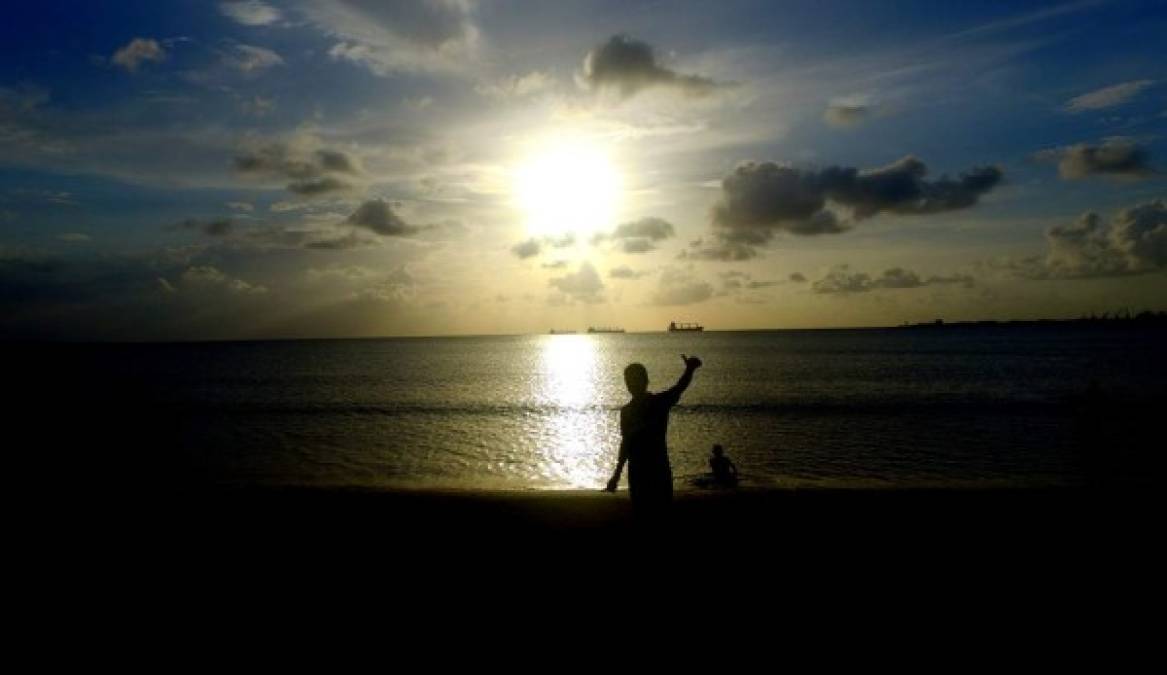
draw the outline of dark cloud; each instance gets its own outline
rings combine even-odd
[[[664,219],[653,217],[647,217],[639,220],[620,224],[609,236],[614,239],[643,238],[658,241],[672,237],[676,233],[673,225]]]
[[[840,265],[831,269],[823,278],[813,282],[811,288],[815,293],[826,294],[846,294],[861,293],[883,289],[908,289],[934,285],[960,284],[970,288],[974,283],[973,277],[967,275],[935,276],[922,278],[915,272],[898,267],[888,269],[875,278],[866,273],[851,271],[849,265]]]
[[[714,288],[710,283],[694,277],[688,270],[669,267],[664,270],[660,277],[658,287],[652,299],[653,304],[667,306],[694,304],[710,299],[714,294]]]
[[[347,190],[351,185],[333,176],[324,176],[322,177],[298,180],[292,182],[287,185],[288,191],[303,196],[314,196]]]
[[[420,228],[405,223],[392,209],[391,205],[383,199],[378,198],[365,202],[347,218],[346,223],[351,225],[368,229],[382,236],[406,236],[418,232]]]
[[[883,213],[914,215],[937,213],[970,207],[1002,181],[1002,172],[997,167],[977,167],[953,179],[943,176],[936,180],[926,180],[927,166],[916,157],[907,156],[887,166],[864,171],[851,167],[829,167],[819,170],[799,169],[768,162],[743,164],[722,181],[723,199],[712,209],[715,232],[721,242],[751,246],[766,244],[780,231],[802,236],[845,232],[858,221]],[[743,255],[742,250],[711,251],[706,259],[736,259],[728,256]],[[850,209],[852,221],[843,221],[835,211],[827,208],[828,202]]]
[[[823,115],[825,121],[832,126],[839,127],[850,127],[858,125],[867,119],[872,111],[872,106],[860,104],[830,103]]]
[[[1042,151],[1036,154],[1037,159],[1047,161],[1057,161],[1059,173],[1062,179],[1071,180],[1083,179],[1093,176],[1111,176],[1125,178],[1140,178],[1150,176],[1156,172],[1147,164],[1149,156],[1146,150],[1134,142],[1126,139],[1108,139],[1099,145],[1079,144],[1067,147]]]
[[[709,260],[727,262],[748,260],[759,256],[759,252],[754,248],[746,244],[730,241],[725,241],[708,245],[699,240],[690,244],[690,248],[681,252],[678,257],[682,259]]]
[[[633,254],[645,253],[656,249],[656,242],[672,237],[676,233],[673,225],[664,219],[653,217],[647,217],[639,220],[620,224],[610,233],[598,233],[591,242],[595,244],[611,239],[624,253]]]
[[[789,275],[789,281],[796,283],[803,283],[807,282],[807,278],[801,273],[796,272]]]
[[[712,80],[698,76],[681,74],[659,65],[651,45],[622,34],[612,36],[607,42],[593,48],[585,57],[580,82],[587,88],[593,90],[615,90],[622,98],[628,98],[643,90],[658,86],[668,87],[692,96],[704,96],[709,94],[719,85]]]
[[[622,266],[611,269],[609,272],[609,278],[628,279],[636,279],[644,276],[648,273],[646,272],[637,271],[627,266]]]
[[[657,249],[652,240],[645,238],[629,238],[621,240],[621,249],[624,253],[631,254],[637,254],[649,252]]]
[[[1020,276],[1036,279],[1057,279],[1123,276],[1167,269],[1167,201],[1155,200],[1119,211],[1108,223],[1096,213],[1089,211],[1072,224],[1052,226],[1045,232],[1049,250],[1045,256],[1006,264],[1009,268]]]
[[[350,250],[372,246],[375,242],[369,240],[359,236],[354,232],[345,235],[320,238],[315,238],[303,241],[299,245],[304,248],[318,250],[335,251]]]
[[[223,237],[231,234],[234,230],[234,222],[228,218],[218,218],[209,220],[187,219],[178,224],[178,228],[197,230],[208,236],[215,237]]]
[[[237,155],[233,161],[236,171],[246,176],[286,181],[288,190],[302,196],[317,196],[346,190],[352,187],[351,182],[362,173],[359,161],[349,154],[333,149],[305,149],[306,142],[301,139],[295,139],[291,142],[272,142],[257,146]]]
[[[515,255],[522,259],[525,259],[539,255],[542,249],[542,245],[539,239],[531,238],[512,247],[511,250]]]
[[[166,59],[166,52],[157,40],[150,38],[134,38],[131,42],[120,48],[111,56],[110,60],[113,64],[123,67],[129,72],[136,72],[143,62],[160,62]]]
[[[48,339],[57,340],[197,338],[208,334],[199,332],[216,326],[237,331],[245,317],[239,311],[252,309],[269,291],[264,285],[238,278],[209,263],[185,263],[158,257],[109,255],[96,258],[45,258],[29,257],[0,259],[0,339]]]
[[[574,300],[587,303],[603,302],[603,292],[604,286],[601,278],[593,266],[588,262],[583,262],[575,273],[571,273],[561,277],[552,278],[548,284]]]
[[[574,235],[569,233],[559,237],[534,237],[511,247],[511,251],[521,259],[525,259],[539,255],[543,251],[545,247],[558,248],[565,248],[575,244],[575,239]]]

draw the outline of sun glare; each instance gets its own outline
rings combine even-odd
[[[581,239],[613,225],[621,188],[620,175],[602,150],[579,143],[550,146],[532,156],[514,172],[514,195],[526,218],[528,232],[535,236],[561,237],[571,235]]]

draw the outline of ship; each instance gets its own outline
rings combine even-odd
[[[608,333],[624,333],[626,329],[615,327],[590,327],[586,330],[589,334]]]
[[[572,335],[577,333],[577,331],[571,330],[565,330],[551,329],[549,332],[550,335]]]
[[[700,332],[704,330],[704,327],[696,323],[690,323],[670,322],[668,328],[668,332]]]

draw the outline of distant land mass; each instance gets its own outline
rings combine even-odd
[[[959,321],[947,322],[942,319],[921,323],[903,323],[900,328],[921,329],[984,327],[992,326],[1019,327],[1075,325],[1089,325],[1167,327],[1167,311],[1144,311],[1134,315],[1128,311],[1112,314],[1093,315],[1070,319],[991,320]]]

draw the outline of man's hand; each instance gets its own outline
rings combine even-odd
[[[691,370],[695,370],[703,365],[702,361],[696,356],[689,357],[684,354],[680,354],[683,360],[687,369]]]

